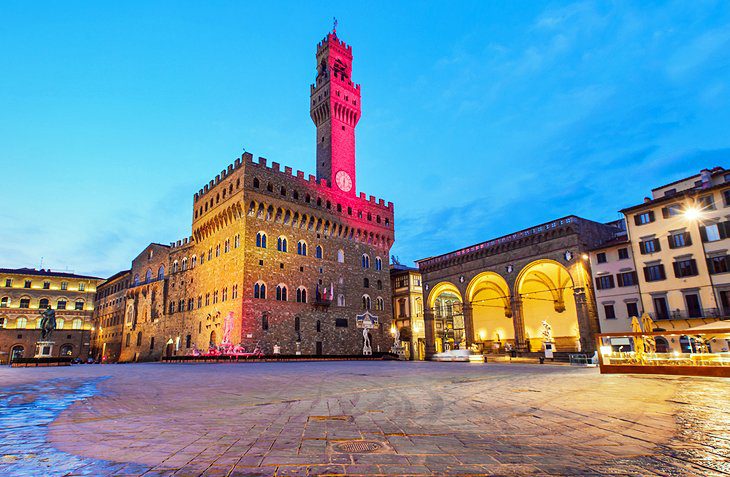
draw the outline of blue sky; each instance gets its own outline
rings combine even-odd
[[[0,267],[43,266],[105,276],[129,266],[131,260],[148,242],[170,242],[190,234],[192,194],[243,151],[314,173],[314,127],[308,115],[309,86],[315,75],[314,45],[330,30],[333,15],[339,17],[338,35],[354,47],[353,79],[363,85],[362,116],[357,132],[358,188],[396,203],[396,244],[392,252],[404,262],[441,253],[570,214],[601,221],[617,219],[619,209],[639,202],[653,187],[716,165],[730,166],[730,2],[349,2],[164,2],[4,2],[0,3],[0,156],[2,166]]]

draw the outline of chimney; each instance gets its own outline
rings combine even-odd
[[[652,201],[651,200],[649,197],[644,197],[644,203],[648,203]]]
[[[708,169],[704,169],[700,171],[700,175],[702,184],[701,187],[702,189],[706,189],[710,187],[711,185],[711,173]]]

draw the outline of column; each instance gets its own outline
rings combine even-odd
[[[465,335],[466,345],[468,349],[474,342],[473,310],[471,303],[463,303],[462,306],[463,315],[464,319]]]
[[[522,299],[520,295],[515,295],[510,298],[510,303],[512,312],[512,316],[514,328],[514,332],[516,344],[516,348],[519,350],[525,350],[526,346],[525,339],[525,331]]]
[[[594,302],[588,298],[585,288],[577,287],[574,290],[574,296],[576,307],[576,311],[579,329],[581,349],[582,352],[591,353],[596,350],[596,344],[595,340],[600,328],[597,311]]]
[[[435,328],[434,311],[431,309],[425,309],[424,312],[424,324],[425,342],[426,340],[425,349],[425,358],[429,359],[436,353],[435,340]]]

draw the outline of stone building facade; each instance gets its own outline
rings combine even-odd
[[[616,227],[573,216],[569,216],[446,254],[417,261],[423,278],[425,311],[424,316],[427,357],[442,350],[475,345],[486,352],[503,350],[507,344],[523,351],[540,351],[543,342],[544,320],[551,328],[551,337],[558,351],[591,351],[595,349],[595,337],[599,329],[587,252],[615,235]]]
[[[11,357],[30,358],[34,356],[36,351],[35,343],[40,339],[40,313],[49,306],[56,312],[57,328],[52,335],[54,346],[52,352],[53,356],[65,356],[84,359],[88,357],[93,324],[94,298],[97,284],[100,278],[42,269],[20,268],[18,269],[0,269],[0,362],[7,363]]]
[[[391,325],[389,252],[394,240],[394,204],[355,191],[355,128],[360,116],[360,87],[351,81],[352,49],[332,33],[317,45],[317,77],[310,90],[310,114],[316,126],[316,177],[245,153],[194,194],[191,236],[167,246],[152,244],[133,261],[124,307],[124,328],[120,356],[121,361],[150,360],[162,356],[190,353],[194,347],[202,351],[222,343],[227,316],[233,316],[232,343],[240,343],[249,351],[257,347],[270,355],[276,345],[282,354],[327,355],[362,354],[363,333],[356,324],[356,316],[367,310],[378,317],[380,327],[371,331],[373,351],[390,349],[389,329]],[[103,337],[98,349],[107,341]]]
[[[92,335],[92,354],[105,362],[115,362],[120,358],[125,314],[126,291],[130,284],[131,275],[129,269],[118,273],[98,284],[96,292],[93,319],[95,324]]]
[[[391,265],[391,280],[393,319],[396,327],[401,330],[401,336],[406,332],[411,340],[403,343],[406,358],[412,360],[425,360],[425,332],[422,278],[419,269],[396,263]]]

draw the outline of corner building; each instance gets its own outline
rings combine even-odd
[[[316,127],[316,177],[246,153],[237,159],[195,194],[191,236],[168,246],[152,244],[133,262],[131,286],[126,292],[124,337],[121,349],[121,361],[158,359],[162,355],[186,354],[194,347],[202,350],[222,342],[226,317],[233,313],[234,327],[230,342],[242,344],[249,351],[258,346],[269,355],[277,344],[282,354],[325,355],[362,354],[363,332],[357,328],[356,316],[367,310],[378,317],[379,327],[370,331],[373,351],[387,351],[392,343],[389,333],[391,323],[389,253],[394,240],[394,204],[356,191],[355,128],[360,117],[360,86],[351,82],[352,49],[332,33],[317,45],[317,77],[310,90],[311,100],[310,115]]]

